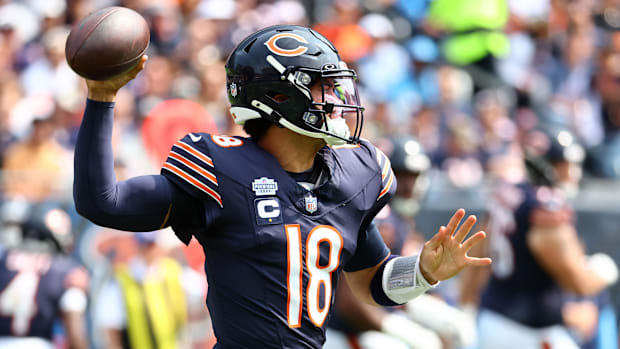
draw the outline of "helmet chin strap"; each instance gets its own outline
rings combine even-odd
[[[334,120],[328,119],[326,123],[328,124],[329,131],[336,136],[334,136],[321,132],[314,132],[305,130],[300,127],[293,124],[284,118],[280,118],[278,123],[294,132],[314,138],[322,138],[329,146],[339,145],[343,145],[347,143],[346,139],[350,136],[350,132],[344,119],[338,119]],[[337,138],[342,136],[344,139]],[[325,131],[324,128],[319,129]]]
[[[328,118],[326,121],[327,130],[332,133],[339,137],[332,136],[328,134],[323,134],[323,137],[327,144],[331,146],[340,145],[346,144],[346,141],[340,138],[348,139],[350,136],[350,131],[348,126],[343,118],[334,119]]]
[[[279,124],[297,133],[311,137],[324,139],[327,144],[331,146],[343,145],[347,143],[346,139],[350,138],[350,131],[348,126],[343,118],[332,119],[328,118],[321,129],[315,128],[317,132],[305,130],[295,125],[281,116],[278,121]],[[256,108],[269,115],[273,114],[274,110],[265,104],[257,100],[254,100],[250,103]],[[246,116],[239,110],[234,110],[241,116]],[[331,134],[323,133],[325,132],[330,132]]]

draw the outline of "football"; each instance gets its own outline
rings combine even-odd
[[[107,7],[94,12],[83,19],[72,29],[67,39],[65,47],[65,56],[69,65],[76,73],[85,78],[93,80],[106,80],[123,73],[134,67],[147,50],[150,39],[149,28],[144,18],[138,13],[128,8],[120,7]]]

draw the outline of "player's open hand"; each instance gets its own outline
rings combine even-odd
[[[467,236],[476,222],[476,217],[472,215],[468,217],[459,229],[457,229],[462,219],[465,215],[465,210],[459,209],[452,217],[447,226],[441,226],[437,234],[426,242],[420,256],[420,268],[422,273],[427,280],[432,283],[450,278],[455,275],[467,266],[484,266],[488,265],[492,262],[490,258],[479,258],[467,256],[467,253],[473,246],[485,239],[486,235],[483,231],[479,231],[466,239]]]
[[[132,69],[127,72],[107,80],[93,80],[85,79],[88,89],[88,97],[91,99],[101,101],[113,101],[118,90],[135,78],[140,71],[144,69],[145,64],[149,56],[143,55],[141,59]]]

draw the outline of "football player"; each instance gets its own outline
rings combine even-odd
[[[115,93],[144,67],[146,57],[130,72],[107,81],[87,81],[89,98],[78,137],[75,155],[74,197],[77,211],[97,224],[132,231],[152,230],[171,225],[181,241],[188,243],[193,236],[202,244],[206,255],[205,267],[209,286],[207,302],[219,348],[284,348],[297,347],[320,348],[324,341],[324,328],[341,268],[357,296],[371,304],[394,305],[404,303],[468,266],[489,265],[490,258],[470,258],[466,252],[486,236],[483,231],[466,238],[477,218],[470,215],[458,229],[465,210],[458,210],[446,226],[427,242],[419,256],[403,257],[390,255],[380,236],[367,228],[375,215],[387,202],[395,189],[395,181],[387,157],[367,141],[359,139],[363,116],[355,85],[356,74],[342,62],[334,46],[320,34],[308,28],[293,26],[274,26],[260,30],[244,39],[233,51],[226,62],[227,88],[232,117],[251,137],[247,138],[191,133],[175,143],[159,175],[135,177],[117,184],[113,172],[113,157],[110,143]],[[350,120],[357,125],[351,133],[345,120]]]
[[[53,344],[55,323],[60,321],[64,327],[67,343],[70,348],[87,348],[84,311],[87,305],[86,291],[88,284],[88,276],[85,270],[66,255],[72,244],[71,222],[67,213],[59,208],[40,209],[29,209],[28,218],[18,228],[20,236],[11,242],[5,240],[0,251],[0,348],[54,348]],[[5,225],[7,235],[11,229],[11,224]]]
[[[490,235],[488,248],[495,261],[490,279],[481,297],[479,315],[479,340],[481,348],[578,348],[577,344],[563,323],[563,313],[566,292],[583,296],[596,294],[615,283],[618,277],[618,270],[614,261],[607,254],[597,253],[590,256],[585,254],[574,224],[574,217],[569,198],[575,194],[581,175],[581,163],[585,152],[570,132],[563,130],[535,130],[525,137],[525,161],[529,174],[529,181],[515,184],[501,183],[495,191],[489,210],[488,230]]]

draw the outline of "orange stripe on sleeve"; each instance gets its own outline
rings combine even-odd
[[[174,159],[180,162],[189,167],[195,171],[199,173],[216,185],[218,184],[217,179],[213,174],[197,165],[181,155],[172,151],[171,151],[169,155],[169,157]]]
[[[382,171],[382,176],[381,174],[382,180],[382,181],[384,180],[390,171],[391,167],[391,163],[390,162],[385,155],[383,155],[385,158],[385,162]]]
[[[210,188],[194,178],[193,177],[177,167],[168,163],[164,163],[163,168],[173,173],[183,179],[189,183],[207,194],[217,201],[222,208],[223,204],[220,195],[215,191]]]
[[[213,160],[212,162],[211,158],[196,150],[194,148],[187,144],[181,141],[177,141],[174,145],[186,151],[203,161],[209,165],[209,166],[214,167]]]
[[[393,171],[390,171],[389,175],[389,179],[388,182],[384,188],[380,193],[377,199],[377,201],[383,197],[390,189],[393,183],[394,177]]]

